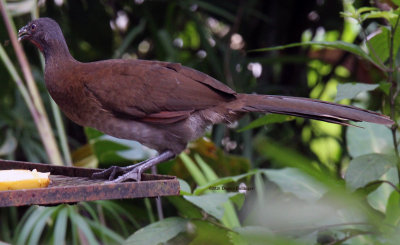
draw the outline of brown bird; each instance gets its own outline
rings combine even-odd
[[[304,98],[268,95],[245,94],[237,93],[222,83],[203,73],[176,63],[156,61],[116,59],[85,63],[75,60],[71,55],[59,25],[51,18],[39,18],[22,27],[18,33],[19,40],[28,40],[40,49],[45,58],[45,84],[51,96],[68,118],[80,125],[95,128],[114,137],[135,140],[160,152],[157,157],[126,167],[112,167],[97,174],[93,177],[108,178],[116,182],[121,182],[130,179],[140,181],[143,171],[164,161],[174,158],[187,147],[188,142],[202,136],[206,128],[214,124],[233,122],[247,112],[277,113],[296,116],[344,125],[349,125],[349,121],[364,121],[392,126],[393,122],[386,116],[360,108]]]

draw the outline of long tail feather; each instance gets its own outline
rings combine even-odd
[[[355,107],[317,100],[305,98],[293,97],[285,96],[265,95],[242,94],[245,105],[242,109],[244,111],[249,111],[271,113],[290,115],[306,118],[329,122],[344,125],[350,125],[349,121],[361,122],[362,121],[386,125],[391,125],[395,123],[388,117],[375,112]]]

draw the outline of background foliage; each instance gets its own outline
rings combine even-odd
[[[398,99],[400,30],[398,26],[400,1],[349,1],[294,0],[282,1],[243,0],[225,1],[191,0],[152,1],[146,0],[124,1],[37,1],[33,0],[11,1],[1,0],[2,20],[0,24],[0,158],[89,167],[107,167],[113,163],[128,164],[153,156],[155,152],[136,143],[113,138],[89,128],[83,129],[62,116],[47,94],[43,79],[43,62],[34,45],[24,44],[24,49],[18,52],[18,43],[12,42],[15,31],[33,18],[44,16],[54,18],[61,26],[73,57],[82,62],[114,58],[137,59],[153,59],[175,62],[203,71],[242,93],[279,94],[307,97],[350,104],[384,113],[398,121]],[[174,160],[159,166],[159,173],[179,176],[181,180],[181,196],[164,198],[161,206],[152,199],[117,201],[103,201],[51,207],[0,208],[0,240],[8,243],[25,244],[156,244],[165,243],[176,244],[398,244],[400,214],[398,136],[397,124],[391,128],[365,123],[346,128],[326,123],[283,116],[250,114],[231,125],[217,125],[204,137],[190,144],[187,150]],[[248,191],[239,192],[239,187]]]

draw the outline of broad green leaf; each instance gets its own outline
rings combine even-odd
[[[337,87],[337,96],[336,94],[335,102],[337,102],[343,99],[352,99],[356,97],[359,93],[367,91],[371,91],[375,89],[380,86],[377,84],[372,84],[354,83],[347,83],[343,84],[339,84]]]
[[[383,81],[379,83],[379,89],[384,92],[388,97],[390,93],[391,84],[385,81]]]
[[[181,196],[168,196],[170,197],[166,197],[170,203],[172,203],[181,217],[185,218],[196,219],[201,219],[203,216],[201,212],[201,209],[197,207],[197,206],[186,200]]]
[[[241,193],[237,193],[229,198],[231,199],[230,200],[235,204],[238,209],[242,209],[240,208],[243,206],[245,199],[245,195]]]
[[[245,241],[246,241],[250,244],[265,244],[266,240],[267,240],[272,237],[273,233],[272,231],[265,227],[261,226],[246,226],[242,227],[238,227],[234,229],[237,232],[243,237]]]
[[[363,128],[353,127],[348,127],[346,133],[346,137],[349,154],[354,158],[358,156],[364,155],[372,153],[386,153],[391,154],[394,150],[391,131],[386,126],[363,122],[354,124]]]
[[[394,190],[393,187],[387,184],[382,183],[376,190],[372,192],[367,196],[367,200],[370,205],[375,209],[382,212],[382,213],[386,213],[386,209],[388,200],[391,194]],[[397,167],[394,167],[388,170],[381,178],[381,180],[386,180],[396,185],[399,183],[398,172]]]
[[[142,228],[129,237],[127,239],[123,244],[128,245],[157,245],[161,243],[164,243],[173,238],[186,229],[187,220],[182,218],[176,217],[170,217],[172,218],[167,218],[157,222],[151,224]]]
[[[238,132],[240,132],[258,127],[273,123],[279,123],[289,121],[293,119],[294,119],[294,117],[285,115],[275,114],[268,114],[266,115],[261,117],[251,122],[251,123],[244,127],[238,130]]]
[[[321,46],[331,48],[335,48],[343,50],[354,54],[372,63],[378,67],[380,67],[371,57],[358,46],[354,44],[341,41],[328,42],[324,41],[308,41],[310,42],[297,43],[293,43],[291,44],[272,47],[267,48],[263,48],[254,50],[250,50],[249,52],[263,52],[276,50],[280,50],[288,48],[303,46],[311,46],[309,45]]]
[[[304,173],[299,170],[295,168],[283,168],[285,169],[273,170],[269,170],[271,169],[264,170],[264,174],[266,174],[270,181],[274,182],[281,188],[283,192],[287,192],[292,193],[301,199],[308,201],[315,201],[321,198],[328,189],[320,183]]]
[[[386,211],[385,223],[392,225],[396,227],[400,222],[400,195],[397,191],[393,190],[389,197],[387,204]]]
[[[392,0],[393,1],[390,1],[398,6],[400,6],[400,0]]]
[[[201,208],[207,213],[215,217],[220,220],[221,220],[224,214],[224,204],[229,201],[230,194],[226,193],[209,193],[204,195],[198,196],[184,196],[184,198],[188,201]],[[231,194],[235,194],[237,193],[233,193]]]
[[[351,161],[345,175],[346,185],[352,190],[362,187],[369,183],[373,181],[379,180],[388,170],[396,165],[396,161],[395,157],[383,154],[371,153],[372,154],[362,155],[354,158]]]
[[[374,59],[377,63],[379,58],[380,62],[385,62],[389,57],[390,36],[390,31],[385,27],[381,27],[379,30],[374,33],[372,37],[368,41],[372,49],[372,51],[370,48],[370,54],[372,58],[373,59]]]

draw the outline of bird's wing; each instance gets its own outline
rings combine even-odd
[[[104,109],[112,112],[117,116],[131,118],[142,121],[153,123],[173,123],[187,118],[191,113],[195,111],[213,107],[221,103],[229,101],[235,98],[236,93],[228,87],[207,75],[198,71],[182,66],[178,64],[154,61],[139,61],[114,60],[110,61],[91,63],[92,71],[88,73],[83,86],[98,100]]]

